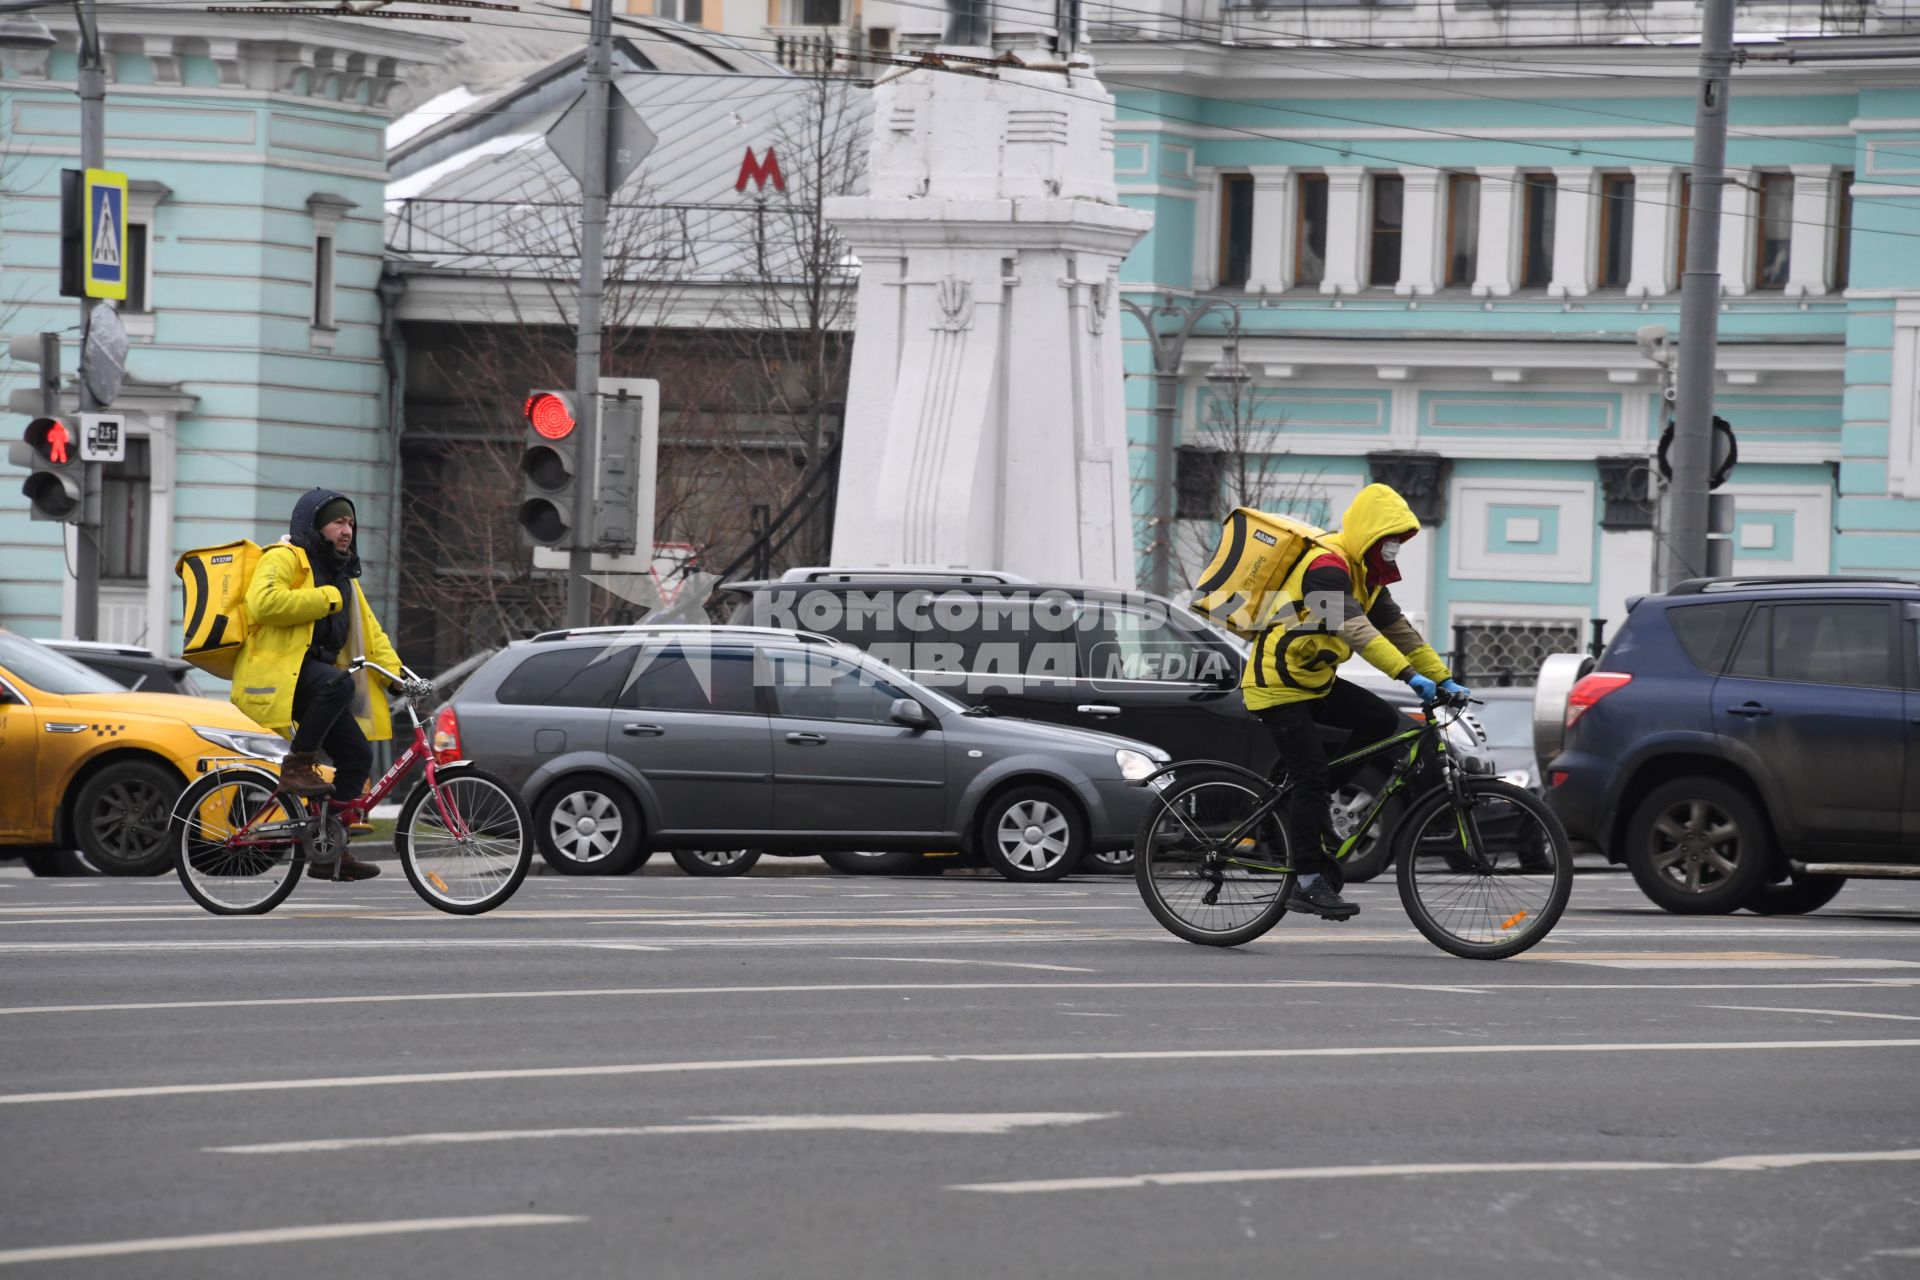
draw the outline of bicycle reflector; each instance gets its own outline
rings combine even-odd
[[[524,417],[537,434],[549,440],[561,440],[569,436],[577,424],[568,402],[561,395],[551,392],[535,392],[526,399],[523,409]]]
[[[431,750],[437,764],[444,765],[456,762],[463,759],[457,715],[451,703],[441,708],[435,716],[430,737]]]
[[[1594,672],[1580,679],[1574,686],[1568,696],[1565,718],[1565,727],[1570,730],[1589,708],[1605,697],[1631,682],[1633,676],[1624,672]]]

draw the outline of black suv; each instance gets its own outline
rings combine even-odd
[[[1648,897],[1671,912],[1811,911],[1831,900],[1848,876],[1920,875],[1920,581],[1859,578],[1729,578],[1686,581],[1665,594],[1631,600],[1625,626],[1559,703],[1549,674],[1544,674],[1536,717],[1549,801],[1575,840],[1627,865]]]

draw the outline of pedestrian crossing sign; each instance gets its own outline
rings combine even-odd
[[[88,169],[84,171],[83,232],[84,291],[86,297],[123,300],[127,297],[127,265],[125,251],[125,222],[127,177],[124,173],[99,169]]]

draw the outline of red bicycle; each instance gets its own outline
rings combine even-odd
[[[202,775],[185,790],[174,807],[170,831],[178,876],[189,895],[209,912],[222,915],[263,914],[288,898],[306,865],[341,866],[350,824],[364,820],[416,763],[424,764],[424,776],[405,797],[394,831],[394,845],[409,883],[430,905],[453,914],[478,915],[506,902],[523,882],[532,858],[531,822],[521,798],[503,781],[462,759],[456,722],[443,707],[430,734],[410,696],[403,705],[412,727],[412,742],[367,794],[335,809],[322,801],[307,802],[281,789],[277,775],[255,763],[211,757],[198,762]],[[357,673],[362,667],[423,692],[432,687],[404,667],[400,676],[360,657],[348,669]]]

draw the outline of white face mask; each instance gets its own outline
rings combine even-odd
[[[1380,544],[1379,549],[1380,558],[1384,563],[1391,564],[1396,562],[1398,553],[1402,545],[1401,541],[1389,540]]]

